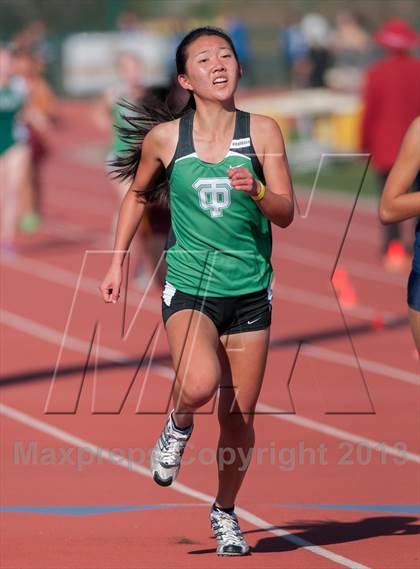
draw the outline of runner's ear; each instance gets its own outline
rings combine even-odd
[[[181,75],[178,75],[178,81],[182,88],[187,90],[192,91],[192,87],[188,79],[187,75],[183,74],[179,74]]]

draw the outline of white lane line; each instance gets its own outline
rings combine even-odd
[[[98,287],[100,283],[97,279],[84,275],[81,279],[81,275],[66,269],[58,268],[51,264],[33,259],[16,256],[8,258],[2,258],[1,264],[30,275],[70,288],[75,292],[76,286],[81,290],[99,298],[99,293]],[[159,300],[149,297],[144,300],[143,307],[152,312],[158,314],[161,312],[161,304]],[[142,296],[139,292],[135,294],[130,293],[128,300],[129,305],[138,306]]]
[[[295,424],[301,427],[305,427],[311,430],[319,432],[341,440],[353,442],[357,444],[362,444],[370,448],[379,452],[382,450],[386,453],[404,460],[420,464],[420,455],[412,452],[401,450],[369,438],[359,436],[345,430],[327,425],[323,423],[306,417],[289,414],[280,414],[280,409],[274,407],[263,403],[257,403],[257,411],[269,414],[270,417],[280,420]]]
[[[292,422],[301,427],[310,429],[341,440],[347,440],[363,444],[366,440],[373,450],[386,453],[416,463],[420,463],[420,455],[407,451],[401,451],[393,447],[372,439],[368,439],[350,432],[330,426],[321,422],[299,415],[282,414],[282,410],[262,403],[257,404],[257,410],[267,414],[267,416],[280,420]],[[7,312],[3,310],[0,314],[0,321],[20,331],[45,340],[61,347],[63,340],[63,334],[25,318]],[[66,341],[68,348],[86,356],[90,345],[86,342],[67,336]],[[125,353],[101,346],[101,353],[104,358],[113,361],[120,361],[128,357]],[[158,374],[171,381],[174,379],[174,371],[171,367],[152,364],[153,370]]]
[[[276,285],[273,291],[275,296],[301,304],[322,309],[328,311],[337,313],[339,309],[337,302],[334,296],[329,297],[325,295],[285,285]],[[384,324],[396,319],[397,315],[388,311],[380,311],[370,307],[359,304],[353,307],[348,307],[342,306],[341,308],[345,316],[350,315],[369,322],[379,314],[383,317]]]
[[[0,309],[0,321],[17,330],[48,342],[61,348],[64,347],[87,356],[91,348],[90,342],[88,342],[63,333],[49,327],[3,309]],[[126,361],[129,356],[123,352],[101,345],[100,346],[100,356],[109,361],[117,363]],[[174,379],[174,373],[172,369],[166,366],[162,366],[153,364],[153,368],[157,373],[169,377],[168,371],[170,371],[170,378]]]
[[[9,418],[71,445],[88,450],[96,456],[101,456],[112,464],[129,470],[151,479],[150,471],[143,466],[123,458],[107,450],[99,447],[93,443],[73,435],[61,429],[4,404],[0,404],[0,413]],[[351,569],[369,569],[369,567],[316,545],[300,537],[280,528],[276,529],[267,521],[242,508],[236,508],[236,512],[239,517],[256,527],[282,538],[287,541],[304,548],[314,554]],[[176,481],[170,488],[175,491],[209,504],[213,504],[214,497]]]
[[[347,223],[347,218],[341,222],[336,221],[330,216],[322,215],[312,212],[306,217],[296,217],[293,226],[293,230],[298,231],[308,230],[320,234],[342,236]],[[348,239],[351,241],[357,241],[363,243],[365,247],[367,243],[376,242],[378,246],[380,242],[379,235],[379,231],[372,235],[372,224],[362,224],[352,220],[349,230],[349,235]]]
[[[2,264],[19,271],[74,289],[79,275],[66,269],[58,268],[47,262],[17,256],[3,259]],[[335,312],[339,310],[337,303],[333,297],[311,292],[301,289],[284,285],[277,285],[274,289],[274,295],[300,304]],[[383,312],[364,305],[358,305],[352,308],[342,307],[343,314],[357,317],[370,322],[379,312],[385,322],[397,318],[396,314],[387,311]],[[88,276],[84,276],[80,281],[80,289],[91,294],[98,295],[98,281]],[[143,306],[154,313],[160,313],[161,309],[160,302],[152,298],[146,298]],[[133,294],[128,300],[129,304],[135,306],[139,305],[139,300]]]
[[[335,259],[333,255],[328,255],[296,245],[286,243],[282,243],[273,250],[273,256],[285,259],[308,266],[331,271],[334,265]],[[349,273],[358,277],[373,281],[401,287],[405,285],[407,277],[402,275],[387,273],[379,268],[375,268],[366,263],[356,261],[346,260],[345,266]]]
[[[341,353],[330,349],[308,344],[304,344],[303,353],[315,359],[330,362],[334,362],[349,367],[358,368],[359,363],[362,370],[370,371],[376,374],[403,381],[418,387],[420,386],[420,379],[419,374],[408,372],[397,368],[364,358],[359,358],[357,363],[354,356]]]
[[[2,263],[12,268],[51,282],[69,287],[76,291],[76,286],[83,291],[98,297],[98,281],[93,278],[79,274],[63,269],[59,269],[47,263],[30,259],[22,259],[18,257],[4,259]],[[359,360],[361,367],[367,371],[372,371],[383,376],[416,385],[420,382],[418,375],[375,361],[364,358]],[[321,295],[309,296],[307,302],[303,299],[307,293],[290,287],[280,286],[274,288],[274,293],[284,298],[312,306],[322,307],[329,306],[328,310],[338,311],[338,309],[333,300]],[[330,349],[313,346],[305,346],[305,353],[313,358],[342,364],[351,367],[358,367],[354,357]],[[161,314],[161,301],[148,296],[142,299],[142,307],[156,314]],[[130,292],[127,301],[129,305],[138,307],[142,296]],[[368,307],[358,307],[362,311],[356,316],[370,321],[373,316]],[[396,317],[391,313],[384,313],[384,320]],[[349,314],[354,313],[355,309],[349,309]]]
[[[353,356],[345,354],[326,348],[305,344],[302,351],[304,355],[323,361],[332,362],[354,368],[358,368],[358,363],[363,370],[404,382],[417,387],[418,388],[420,384],[420,379],[418,374],[405,371],[397,368],[364,358],[359,358],[357,362]],[[1,308],[0,313],[0,320],[12,327],[61,346],[64,338],[64,333],[58,331],[27,318]],[[69,348],[78,350],[78,344],[85,355],[89,352],[86,348],[90,344],[66,335],[65,343]],[[104,356],[114,360],[128,357],[127,355],[101,346],[101,354],[107,352],[110,356]],[[113,353],[119,355],[110,355]]]

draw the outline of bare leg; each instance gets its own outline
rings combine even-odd
[[[170,350],[176,375],[173,394],[174,410],[174,419],[177,426],[181,428],[188,427],[192,422],[194,412],[212,398],[220,384],[221,368],[217,352],[219,340],[217,330],[213,323],[208,317],[196,310],[189,309],[180,311],[172,315],[167,322],[166,327]]]
[[[16,144],[0,156],[0,178],[1,182],[0,201],[1,220],[0,227],[0,241],[7,242],[12,242],[15,237],[19,212],[21,192],[23,187],[24,182],[28,175],[29,161],[29,149],[26,145],[20,144]]]
[[[23,182],[21,191],[20,208],[20,213],[22,217],[26,215],[30,214],[34,212],[34,199],[33,176],[33,161],[30,159],[29,164],[28,172]]]
[[[219,352],[223,371],[218,413],[220,428],[220,435],[217,454],[218,458],[219,481],[216,505],[225,508],[233,507],[238,492],[245,476],[250,461],[255,439],[253,424],[255,408],[262,384],[266,363],[269,340],[269,329],[260,331],[248,332],[229,336],[229,348],[244,348],[236,351],[226,350],[220,343]],[[225,344],[227,338],[221,337]]]
[[[409,314],[409,318],[412,332],[416,347],[420,356],[420,311],[409,308],[408,310]]]

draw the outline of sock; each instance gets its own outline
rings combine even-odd
[[[230,514],[234,513],[234,506],[230,508],[222,508],[218,506],[214,503],[212,507],[213,510],[216,510],[224,512],[228,514]]]
[[[173,415],[173,413],[171,413],[171,420],[174,430],[182,434],[186,434],[191,430],[192,424],[190,426],[183,428],[178,427],[175,422]]]

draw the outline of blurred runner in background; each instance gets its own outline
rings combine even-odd
[[[141,226],[141,244],[144,248],[144,254],[147,261],[149,270],[153,273],[157,266],[156,280],[155,283],[161,289],[163,288],[165,281],[167,267],[166,262],[162,255],[171,225],[170,212],[168,206],[157,204],[150,204],[146,206],[144,215]],[[142,98],[137,102],[148,107],[161,106],[163,102],[167,101],[170,93],[170,89],[163,86],[154,86],[146,89]],[[175,101],[171,104],[176,105]]]
[[[108,88],[99,102],[96,109],[94,117],[99,127],[105,131],[110,132],[111,136],[111,146],[107,161],[111,161],[118,155],[128,150],[129,144],[123,141],[119,135],[118,128],[124,124],[123,113],[128,114],[120,104],[122,100],[133,103],[142,98],[145,90],[143,84],[143,66],[136,54],[127,52],[119,55],[116,63],[118,78],[117,82]],[[127,183],[119,181],[112,181],[119,199],[123,198],[127,189]]]
[[[339,9],[335,15],[336,26],[333,32],[331,48],[334,58],[334,65],[328,72],[326,77],[327,83],[330,88],[353,93],[359,95],[365,71],[364,71],[372,56],[372,43],[370,35],[366,29],[363,20],[361,16],[346,9]]]
[[[20,229],[24,232],[30,233],[37,230],[40,224],[42,212],[42,184],[41,171],[49,152],[48,137],[51,130],[58,120],[58,102],[50,86],[44,77],[44,63],[38,55],[26,51],[22,51],[15,54],[16,64],[16,72],[24,79],[27,86],[28,92],[24,115],[29,134],[30,158],[30,172],[23,190],[21,205],[21,212]]]
[[[151,274],[156,270],[155,283],[161,290],[165,283],[167,264],[162,254],[170,237],[171,221],[170,211],[167,205],[159,202],[146,204],[141,225],[141,242],[140,246],[143,250],[145,261]],[[142,96],[136,103],[135,107],[122,103],[123,115],[128,117],[133,112],[137,118],[139,108],[147,109],[147,113],[153,114],[161,112],[161,108],[166,108],[170,112],[175,114],[180,112],[187,104],[189,97],[188,93],[180,87],[178,79],[174,76],[169,87],[163,86],[152,86],[145,89]],[[134,126],[135,122],[125,128],[118,134],[130,150],[127,154],[127,163],[131,162],[132,153],[138,154],[137,132]],[[114,163],[110,163],[111,169],[114,167]],[[127,133],[131,135],[126,137]]]
[[[102,98],[97,105],[94,117],[96,123],[102,130],[111,134],[111,148],[106,160],[108,164],[115,160],[117,156],[129,151],[130,145],[122,139],[118,130],[125,122],[122,114],[128,115],[129,111],[121,106],[121,102],[135,103],[142,99],[145,92],[143,84],[143,65],[136,53],[126,52],[119,55],[116,62],[116,68],[118,80],[106,90]],[[136,253],[138,260],[136,271],[136,284],[141,288],[145,288],[149,282],[151,275],[146,268],[147,264],[142,239],[144,228],[147,232],[147,224],[140,226],[137,242]],[[125,195],[130,184],[125,181],[117,180],[111,178],[112,183],[120,202]],[[113,234],[117,219],[115,214],[111,233]]]
[[[24,107],[27,99],[28,91],[27,86],[23,78],[17,77],[14,73],[12,56],[11,51],[0,45],[0,181],[0,254],[14,254],[14,244],[19,213],[19,203],[22,187],[28,175],[30,155],[27,139],[27,132],[19,122]]]
[[[409,125],[420,112],[420,60],[410,55],[409,50],[418,44],[418,34],[404,20],[390,19],[375,35],[375,41],[388,50],[383,58],[370,67],[366,75],[363,94],[362,141],[362,150],[372,154],[372,164],[377,173],[381,192],[392,166],[396,159],[405,133]],[[388,270],[397,271],[403,270],[408,266],[409,258],[403,245],[400,224],[392,223],[384,228],[382,244],[382,252],[385,266]]]

